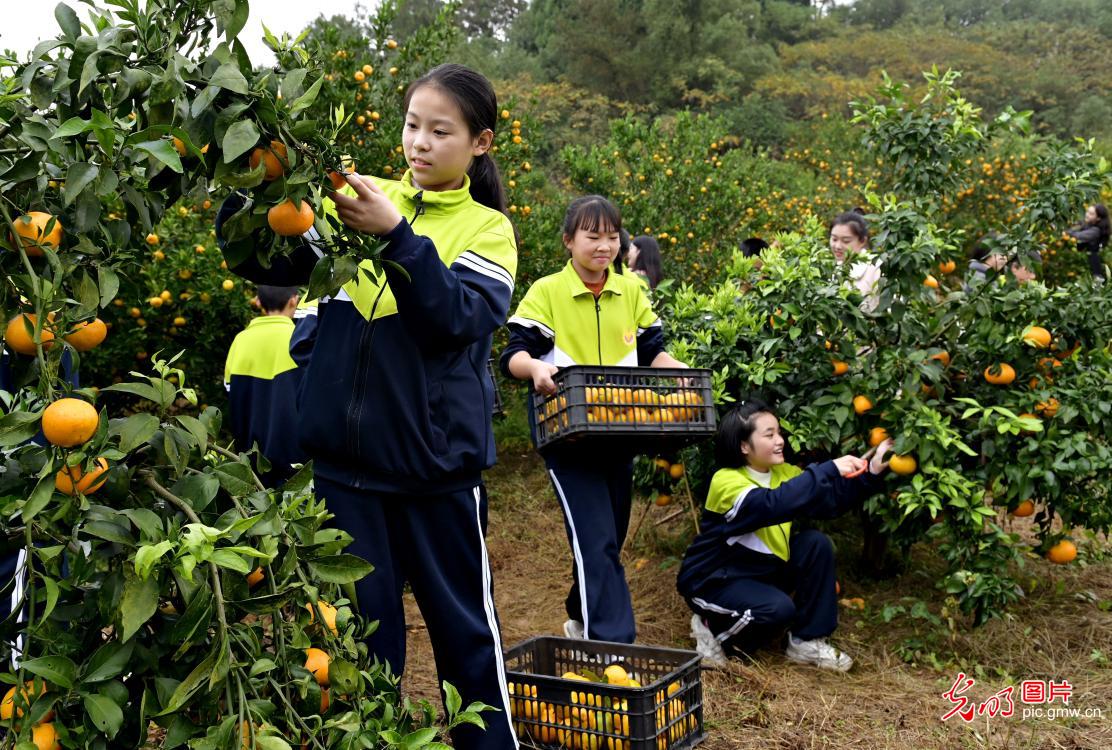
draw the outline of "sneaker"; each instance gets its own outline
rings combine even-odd
[[[585,639],[585,635],[583,623],[573,619],[568,619],[563,625],[563,631],[566,638],[573,639]]]
[[[706,663],[719,666],[727,664],[727,657],[721,644],[699,614],[693,614],[691,621],[691,634],[696,644],[696,651]]]
[[[786,657],[793,662],[813,665],[820,668],[843,672],[849,671],[853,664],[852,658],[829,644],[825,638],[820,638],[809,640],[800,640],[789,634],[789,644],[786,650]]]

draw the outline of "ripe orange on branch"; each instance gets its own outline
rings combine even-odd
[[[51,214],[38,211],[32,211],[17,218],[13,222],[16,234],[23,239],[21,243],[27,255],[37,257],[43,255],[42,247],[51,247],[56,249],[60,244],[63,233],[62,223]],[[50,231],[46,231],[51,219],[55,219],[54,224]],[[16,238],[11,237],[13,244]]]
[[[71,332],[63,337],[76,351],[83,352],[91,350],[104,341],[107,335],[107,326],[101,319],[97,318],[91,321],[83,321],[76,324]]]
[[[256,169],[260,162],[264,163],[265,167],[264,181],[272,181],[283,175],[288,166],[287,149],[283,143],[275,140],[270,142],[267,148],[260,147],[253,150],[249,159],[249,164],[252,169]]]
[[[1023,342],[1036,348],[1046,348],[1050,345],[1052,337],[1050,333],[1047,329],[1040,326],[1030,326],[1023,331]]]
[[[44,410],[41,421],[43,433],[48,442],[58,447],[73,447],[85,443],[95,434],[99,424],[99,416],[94,405],[76,398],[67,397],[55,401]]]
[[[312,647],[306,650],[306,656],[305,669],[312,673],[320,686],[325,687],[329,686],[330,682],[329,677],[329,666],[331,659],[328,653],[315,647]]]
[[[106,474],[109,468],[109,464],[105,458],[98,458],[96,462],[96,468],[84,473],[81,466],[75,466],[65,467],[57,472],[55,480],[56,489],[66,495],[73,496],[79,493],[86,495],[91,495],[101,488],[107,480]]]
[[[872,409],[874,405],[872,401],[865,395],[858,395],[853,398],[853,405],[856,414],[861,415]]]
[[[1012,511],[1012,515],[1016,517],[1028,517],[1034,514],[1035,508],[1034,502],[1029,499],[1025,499]]]
[[[281,236],[300,236],[313,226],[315,216],[310,204],[303,200],[298,207],[292,201],[286,200],[268,210],[267,218],[270,228],[277,234]]]
[[[915,472],[917,468],[917,461],[912,455],[893,455],[889,462],[889,467],[895,474],[904,476],[909,475]]]
[[[1047,553],[1047,559],[1054,564],[1066,564],[1074,560],[1077,555],[1077,549],[1073,542],[1069,540],[1063,539],[1053,546]]]
[[[874,427],[869,431],[868,443],[870,447],[875,447],[889,437],[889,435],[884,427]]]
[[[1011,383],[1015,380],[1016,374],[1015,370],[1010,364],[1004,363],[1000,363],[997,365],[991,366],[984,371],[984,378],[988,383],[996,385],[1007,385]]]
[[[37,321],[37,315],[30,313],[19,315],[9,321],[5,333],[5,341],[9,349],[21,354],[33,356],[38,352],[31,335],[28,331],[28,327],[33,329]],[[39,334],[44,350],[50,348],[51,342],[55,337],[53,333],[44,327]]]

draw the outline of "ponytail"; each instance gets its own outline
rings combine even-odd
[[[489,153],[485,153],[473,159],[467,173],[470,181],[470,195],[474,201],[505,214],[507,213],[506,197],[498,168],[492,157]]]

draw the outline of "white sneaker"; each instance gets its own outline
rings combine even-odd
[[[694,614],[691,620],[691,634],[696,644],[696,650],[705,662],[718,666],[727,664],[727,657],[720,643],[713,633],[705,623],[700,615]]]
[[[573,639],[585,639],[585,635],[583,623],[573,619],[568,619],[563,625],[563,631],[566,638]]]
[[[786,656],[789,660],[794,662],[813,665],[823,669],[845,672],[849,670],[853,664],[852,658],[829,644],[825,638],[819,638],[811,640],[800,640],[789,634],[789,644],[786,650]]]

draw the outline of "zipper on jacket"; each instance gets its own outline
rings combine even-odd
[[[369,323],[361,332],[358,347],[356,380],[347,412],[348,442],[353,448],[353,455],[359,455],[361,451],[359,428],[364,400],[364,394],[371,362],[371,346],[377,323],[374,316],[379,301],[386,288],[386,281],[384,276],[381,288],[372,306]],[[423,202],[423,191],[418,191],[414,197],[415,209],[413,217],[409,223],[412,228],[418,218],[425,213],[425,206]],[[368,360],[363,363],[364,356]]]
[[[598,363],[601,367],[604,364],[602,359],[601,348],[601,330],[600,309],[600,305],[599,303],[600,297],[596,297],[594,301],[595,302],[596,322],[596,336],[598,356]]]

